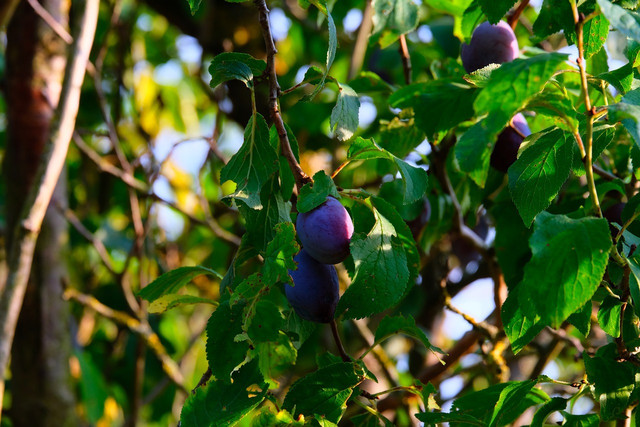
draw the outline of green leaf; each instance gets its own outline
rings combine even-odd
[[[629,92],[623,97],[619,103],[610,106],[608,110],[609,120],[612,122],[616,122],[620,121],[635,141],[639,148],[640,146],[640,89],[636,89]]]
[[[592,414],[576,415],[572,414],[562,411],[563,416],[565,420],[563,427],[596,427],[600,426],[600,419],[598,414]]]
[[[208,363],[212,373],[217,379],[228,383],[230,380],[230,375],[235,368],[244,361],[247,351],[249,347],[246,341],[236,342],[235,339],[236,335],[242,334],[243,313],[245,304],[241,303],[230,306],[228,301],[224,301],[212,314],[207,324],[206,331],[207,338],[206,345],[206,352]]]
[[[195,394],[188,396],[181,413],[180,424],[184,427],[231,426],[259,405],[264,399],[268,391],[267,384],[265,384],[258,370],[257,361],[254,360],[241,368],[233,376],[233,382],[229,384],[221,381],[212,381],[196,390]],[[256,384],[260,390],[255,389]]]
[[[427,189],[427,182],[428,176],[425,170],[421,168],[412,166],[380,147],[371,139],[364,139],[358,136],[352,143],[347,153],[348,161],[376,159],[380,158],[390,160],[394,162],[403,179],[404,187],[404,196],[403,203],[408,204],[422,198]]]
[[[374,13],[372,18],[373,24],[373,29],[371,37],[375,39],[380,37],[381,48],[385,48],[397,40],[400,35],[405,34],[413,30],[417,27],[419,18],[418,14],[419,10],[418,5],[411,0],[373,0],[372,4]]]
[[[482,10],[488,19],[491,24],[497,24],[501,19],[509,10],[516,2],[518,0],[480,0],[479,2]]]
[[[215,56],[209,67],[209,71],[212,77],[210,85],[213,89],[220,84],[230,80],[240,80],[250,89],[253,85],[253,78],[262,74],[266,68],[266,62],[255,58],[248,54],[235,52],[226,52]]]
[[[553,74],[564,62],[566,55],[554,53],[547,53],[524,59],[518,58],[511,62],[503,64],[493,72],[486,86],[479,93],[474,102],[474,108],[477,115],[488,114],[487,118],[478,122],[464,133],[456,145],[455,152],[461,171],[468,173],[479,186],[484,187],[488,174],[490,155],[498,134],[507,124],[514,115],[526,105],[529,100],[542,90],[546,83]]]
[[[423,413],[419,413],[415,415],[417,419],[425,423],[429,426],[441,425],[442,422],[455,423],[449,425],[467,425],[484,426],[485,424],[480,420],[470,415],[462,413],[453,412],[449,413],[439,412],[425,412]]]
[[[508,297],[504,302],[502,307],[501,316],[505,332],[511,344],[512,353],[517,354],[543,330],[545,325],[537,315],[533,316],[524,312],[519,303],[520,285],[509,291]]]
[[[601,327],[606,333],[615,338],[620,337],[620,318],[622,310],[621,300],[608,295],[603,301],[598,312],[597,319],[598,317],[598,322]]]
[[[608,421],[619,417],[628,406],[630,398],[636,383],[637,370],[629,363],[621,363],[616,360],[617,352],[615,349],[615,344],[609,344],[608,346],[600,348],[594,357],[590,357],[585,353],[583,358],[589,383],[594,384],[594,397],[599,401],[601,410],[600,414],[602,421]]]
[[[316,414],[322,414],[328,420],[337,424],[346,408],[346,403],[355,387],[364,380],[364,371],[357,363],[336,363],[320,369],[298,380],[292,384],[284,400],[282,407],[292,412],[296,417],[300,414],[307,416],[312,416]]]
[[[583,334],[585,337],[588,336],[591,327],[592,301],[587,301],[584,306],[569,316],[568,321],[570,323],[577,328],[579,332]]]
[[[539,14],[533,25],[533,30],[537,41],[542,40],[562,30],[567,34],[575,31],[573,17],[571,7],[569,0],[544,0]]]
[[[281,188],[281,192],[283,200],[290,200],[293,193],[293,189],[295,185],[295,179],[288,162],[284,156],[280,154],[279,157],[279,172]],[[296,138],[289,126],[285,122],[285,127],[290,145],[293,153],[297,161],[299,162],[299,146]],[[276,153],[281,153],[280,142],[276,127],[272,126],[270,129],[270,143]]]
[[[463,13],[470,5],[472,0],[425,0],[424,2],[432,8],[456,16],[461,16]]]
[[[192,15],[196,15],[195,14],[201,6],[202,0],[188,0],[189,6],[190,6],[190,10]]]
[[[291,278],[287,272],[296,268],[293,258],[299,251],[300,247],[296,240],[295,228],[291,222],[283,222],[275,225],[275,236],[272,241],[268,243],[265,255],[265,261],[263,269],[264,281],[270,284],[274,284],[278,282],[289,283],[293,285]]]
[[[331,113],[330,125],[330,129],[335,130],[336,136],[339,140],[344,141],[350,139],[354,134],[358,127],[360,101],[357,94],[352,88],[345,84],[338,83],[339,91],[337,102]]]
[[[500,67],[500,64],[492,63],[484,67],[476,70],[464,76],[463,75],[463,79],[477,87],[481,88],[486,86],[491,76],[492,72]]]
[[[613,27],[628,37],[636,41],[640,42],[640,14],[626,10],[619,6],[613,4],[607,0],[596,0],[602,12],[610,22]]]
[[[592,137],[592,156],[594,163],[606,148],[610,145],[614,138],[615,134],[615,126],[607,123],[594,123]],[[576,143],[574,146],[574,151],[572,168],[575,174],[579,176],[585,175],[584,163],[582,161],[580,151]],[[586,121],[580,120],[580,132],[584,142],[586,139]]]
[[[509,189],[515,204],[526,226],[530,226],[537,215],[549,206],[570,174],[572,164],[574,137],[569,133],[557,128],[542,134],[528,145],[508,171],[509,179]]]
[[[277,379],[282,375],[292,368],[297,358],[297,351],[285,333],[279,332],[273,341],[261,342],[255,343],[255,353],[258,356],[259,368],[264,378],[269,384],[271,389],[279,386]]]
[[[253,209],[262,209],[262,204],[260,200],[260,191],[272,174],[278,170],[278,156],[270,143],[269,130],[265,119],[257,112],[248,122],[244,135],[244,143],[238,151],[223,168],[220,175],[220,181],[223,183],[229,180],[234,181],[237,185],[235,193],[228,196],[240,200]]]
[[[606,17],[602,15],[598,15],[585,22],[583,29],[584,44],[584,53],[585,59],[588,59],[598,52],[605,43],[609,33],[609,28],[610,24]],[[572,31],[566,32],[567,42],[571,45],[576,44],[577,40],[577,33],[572,28]],[[586,13],[581,7],[579,12]]]
[[[277,340],[279,336],[279,332],[284,326],[284,320],[277,306],[272,302],[265,299],[261,299],[252,306],[252,311],[247,329],[247,334],[253,343],[273,341]]]
[[[217,307],[219,302],[206,298],[190,295],[167,294],[162,296],[151,303],[148,308],[148,313],[161,313],[177,307],[181,305],[203,303],[210,304]]]
[[[93,360],[89,352],[78,347],[74,349],[74,354],[77,359],[81,374],[78,379],[78,383],[80,394],[82,398],[85,413],[89,421],[95,426],[103,416],[105,409],[105,401],[110,397],[111,392],[105,380],[103,372]]]
[[[215,271],[201,266],[189,266],[187,267],[181,267],[168,272],[162,275],[138,292],[138,296],[143,299],[152,302],[164,295],[175,293],[196,277],[204,274],[216,277],[222,281],[223,277]]]
[[[361,71],[357,77],[349,82],[349,86],[358,93],[382,93],[387,94],[394,91],[394,87],[381,78],[379,75],[371,71]]]
[[[473,103],[478,91],[469,85],[457,80],[447,79],[437,80],[409,85],[398,90],[389,97],[389,104],[396,108],[404,108],[413,107],[416,125],[428,135],[432,135],[438,132],[451,129],[460,123],[474,117]]]
[[[534,388],[536,380],[527,381],[513,381],[494,385],[482,390],[472,392],[464,395],[454,401],[451,413],[460,412],[474,417],[483,421],[483,426],[494,425],[508,425],[517,419],[528,407],[544,402],[549,399],[543,391]]]
[[[432,345],[426,335],[415,323],[414,318],[410,316],[406,317],[400,315],[392,317],[387,316],[382,319],[375,333],[375,342],[379,343],[395,334],[402,333],[417,339],[428,349],[444,354],[444,351]]]
[[[313,184],[309,183],[304,185],[300,191],[296,207],[299,213],[303,213],[311,211],[325,202],[328,195],[339,199],[339,195],[334,182],[322,169],[313,176]]]
[[[329,34],[329,40],[326,59],[325,69],[320,81],[316,86],[313,92],[309,95],[306,95],[300,100],[304,102],[311,101],[324,88],[326,79],[334,61],[337,49],[338,42],[337,39],[337,32],[334,20],[324,4],[316,0],[310,0],[327,18],[327,22]]]
[[[377,209],[373,209],[375,223],[371,231],[365,236],[362,232],[353,235],[350,246],[355,265],[355,275],[351,284],[339,300],[337,313],[345,312],[345,318],[363,318],[382,311],[398,303],[403,296],[409,277],[406,254],[394,227]]]
[[[640,214],[640,193],[636,193],[625,205],[622,212],[621,217],[622,221],[626,223],[627,221],[631,220],[635,216]]]
[[[567,402],[569,400],[561,397],[554,397],[537,410],[532,420],[530,427],[543,427],[545,419],[554,412],[562,410],[566,408]]]
[[[510,197],[504,197],[503,200],[497,200],[490,212],[494,221],[496,236],[495,234],[494,246],[498,262],[502,270],[506,284],[510,290],[518,284],[522,279],[524,272],[523,268],[531,257],[531,252],[528,246],[521,242],[528,242],[532,230],[524,225],[513,202]]]
[[[603,219],[588,218],[574,219],[561,215],[553,215],[543,211],[536,219],[533,233],[529,242],[532,252],[532,258],[526,266],[519,297],[520,304],[528,316],[539,315],[543,322],[557,328],[574,312],[580,308],[592,297],[604,274],[608,261],[611,239],[607,221]]]
[[[284,201],[277,185],[276,179],[272,178],[262,189],[260,199],[260,205],[263,207],[259,210],[254,210],[241,201],[238,205],[240,211],[246,222],[245,226],[248,241],[258,250],[262,252],[266,249],[266,245],[276,236],[276,224],[291,221],[290,213],[291,209],[291,203]]]
[[[378,135],[378,142],[381,147],[399,158],[404,158],[423,142],[425,138],[422,130],[415,125],[415,119],[402,119],[397,116],[389,121],[385,120],[380,120],[380,131]]]
[[[480,7],[479,0],[473,0],[473,1],[464,12],[461,18],[456,18],[456,22],[454,24],[460,26],[459,31],[456,31],[455,25],[454,27],[457,36],[463,39],[464,42],[469,43],[473,32],[477,26],[484,22],[485,16]]]

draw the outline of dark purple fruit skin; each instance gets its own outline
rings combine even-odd
[[[499,64],[511,61],[518,56],[519,52],[518,42],[514,33],[510,26],[505,21],[500,21],[497,25],[492,25],[488,22],[484,22],[475,29],[473,33],[469,44],[463,44],[461,50],[461,57],[463,65],[466,71],[470,73],[493,63]]]
[[[339,297],[339,288],[337,272],[334,266],[320,263],[302,249],[294,258],[298,266],[297,270],[289,270],[295,286],[285,284],[285,294],[289,302],[299,316],[306,320],[321,323],[328,323],[333,320]]]
[[[349,254],[349,243],[354,230],[352,221],[347,211],[338,200],[328,196],[326,202],[309,212],[299,214],[296,221],[296,225],[298,236],[305,250],[318,261],[325,264],[335,264],[343,261]]]
[[[515,127],[525,137],[530,135],[531,133],[525,118],[522,114],[518,113],[512,120],[512,125],[507,126],[499,135],[491,155],[490,162],[491,166],[500,171],[506,173],[509,167],[516,161],[519,148],[524,138],[513,128]]]

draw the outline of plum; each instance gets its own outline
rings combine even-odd
[[[499,64],[511,61],[519,55],[519,47],[515,34],[509,25],[505,21],[500,21],[497,25],[492,25],[488,22],[481,23],[474,31],[469,44],[463,44],[461,50],[461,57],[463,65],[466,71],[470,73],[493,63]]]
[[[297,270],[289,270],[295,286],[285,284],[285,295],[297,314],[304,319],[315,322],[328,323],[334,318],[335,311],[339,298],[339,288],[337,272],[334,266],[321,263],[309,255],[303,248],[294,258],[298,265]]]
[[[343,261],[349,254],[349,243],[354,230],[353,223],[347,211],[337,199],[329,196],[325,202],[311,211],[299,214],[296,221],[297,232],[302,245],[309,254],[318,261],[325,264],[335,264]]]
[[[511,124],[500,133],[498,137],[490,158],[490,164],[496,169],[502,172],[506,173],[509,167],[516,161],[519,148],[524,138],[522,135],[529,136],[531,133],[525,118],[522,114],[518,113],[514,117]]]

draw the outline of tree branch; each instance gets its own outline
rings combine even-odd
[[[269,109],[279,137],[282,154],[286,158],[293,173],[298,191],[306,184],[312,182],[311,178],[303,171],[293,153],[279,108],[278,101],[280,94],[280,89],[275,68],[275,55],[277,51],[272,34],[268,16],[269,12],[265,0],[253,0],[259,12],[259,22],[260,22],[267,52],[267,63],[266,72],[269,77]]]
[[[412,66],[405,35],[403,33],[399,38],[399,51],[401,58],[402,62],[405,82],[408,86],[411,82]]]
[[[61,99],[52,121],[49,146],[43,154],[37,174],[26,198],[25,207],[14,231],[14,237],[9,256],[9,272],[6,284],[0,297],[0,413],[2,408],[2,401],[10,352],[19,313],[23,302],[36,244],[45,213],[63,168],[78,112],[81,88],[95,34],[99,8],[99,0],[86,0],[83,14],[80,20],[79,32],[71,51],[66,70]]]

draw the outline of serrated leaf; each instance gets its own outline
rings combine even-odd
[[[276,224],[291,221],[290,213],[291,209],[291,203],[283,200],[277,184],[276,179],[272,178],[262,189],[260,197],[260,203],[262,207],[260,210],[254,210],[241,201],[238,204],[239,210],[246,221],[247,239],[258,251],[262,252],[266,249],[266,245],[276,236]]]
[[[255,353],[258,357],[260,371],[263,375],[264,379],[270,384],[270,388],[277,388],[279,384],[277,380],[280,376],[292,368],[297,358],[297,351],[287,336],[282,332],[277,335],[276,340],[265,342],[259,342],[255,344]]]
[[[284,400],[282,408],[291,411],[296,417],[300,414],[311,416],[321,413],[328,420],[332,422],[338,422],[346,408],[346,402],[351,395],[354,388],[364,380],[364,371],[357,363],[336,363],[317,370],[292,384]]]
[[[375,223],[372,229],[366,236],[361,233],[354,234],[350,246],[355,265],[355,275],[352,282],[339,301],[337,311],[339,313],[345,312],[345,318],[363,318],[379,312],[396,304],[403,297],[409,277],[406,254],[397,236],[394,226],[374,208]]]
[[[374,13],[372,18],[373,24],[373,30],[371,35],[374,39],[380,37],[380,44],[383,49],[395,41],[400,35],[405,34],[413,30],[417,27],[419,18],[418,14],[419,8],[412,0],[373,0],[372,4]]]
[[[615,126],[607,123],[594,123],[592,130],[592,158],[594,163],[599,158],[602,153],[609,145],[613,140],[615,136]],[[574,173],[579,176],[583,176],[585,172],[584,166],[578,146],[575,143],[572,167]],[[586,139],[586,121],[581,120],[579,126],[580,132],[584,142]]]
[[[220,179],[222,183],[231,180],[237,184],[236,191],[232,195],[226,196],[240,200],[252,209],[262,209],[262,204],[260,200],[260,191],[272,174],[278,170],[278,156],[270,143],[269,130],[265,119],[257,112],[249,121],[245,130],[243,144],[238,151],[221,170]]]
[[[262,74],[266,68],[266,62],[255,58],[248,54],[235,52],[225,52],[215,56],[209,67],[209,71],[212,77],[210,85],[213,89],[220,84],[230,80],[240,80],[250,89],[253,85],[253,78]]]
[[[605,43],[609,32],[609,28],[610,24],[606,17],[602,15],[597,15],[587,21],[586,21],[583,27],[583,34],[584,40],[583,42],[585,59],[588,59],[599,51]],[[577,40],[577,33],[574,31],[564,32],[569,45],[576,44]],[[579,11],[583,13],[587,12],[581,8]]]
[[[345,84],[338,83],[339,89],[338,98],[335,106],[332,111],[330,121],[330,129],[335,130],[336,137],[341,141],[345,141],[351,138],[358,129],[360,101],[357,94],[352,88]]]
[[[573,17],[569,0],[544,0],[539,14],[533,25],[533,31],[537,40],[542,40],[551,35],[563,30],[567,33],[574,31],[574,26]]]
[[[494,221],[496,236],[495,234],[494,246],[498,262],[503,272],[504,278],[509,290],[513,289],[522,279],[524,272],[523,268],[531,257],[531,252],[528,246],[521,242],[528,242],[532,230],[524,225],[513,202],[510,197],[505,197],[504,200],[496,201],[490,212]]]
[[[524,107],[529,100],[542,90],[547,81],[566,59],[565,55],[554,53],[547,53],[524,59],[518,58],[511,62],[502,64],[498,69],[493,72],[486,86],[480,92],[474,102],[474,109],[478,116],[488,114],[488,117],[480,121],[466,131],[456,144],[455,153],[461,170],[468,173],[479,186],[484,187],[488,174],[490,155],[498,134],[518,111]],[[501,102],[494,102],[497,98]]]
[[[526,313],[522,309],[519,303],[519,295],[521,287],[517,285],[514,289],[510,290],[507,298],[504,302],[501,311],[501,316],[505,332],[511,344],[512,353],[517,354],[543,330],[545,325],[541,320],[539,316],[533,316]]]
[[[601,327],[606,333],[615,338],[620,337],[620,318],[622,310],[621,300],[608,295],[603,301],[597,315],[598,322]]]
[[[212,373],[219,381],[228,382],[230,381],[231,374],[236,367],[245,360],[246,353],[249,347],[246,341],[238,342],[235,341],[236,335],[242,334],[243,313],[245,304],[241,303],[230,306],[228,301],[224,301],[212,314],[207,324],[206,331],[207,338],[206,345],[206,352],[208,363]]]
[[[265,281],[270,284],[274,284],[278,282],[289,283],[293,285],[291,278],[287,272],[296,268],[293,258],[299,251],[300,247],[295,238],[296,234],[294,226],[291,222],[283,222],[275,225],[275,236],[272,241],[268,243],[265,255],[265,261],[263,271]]]
[[[247,334],[253,343],[273,341],[277,340],[279,336],[279,332],[284,326],[284,320],[277,306],[272,302],[265,299],[259,299],[252,307],[252,311],[247,329]]]
[[[568,427],[596,427],[600,426],[600,419],[598,414],[592,414],[576,415],[572,414],[562,411],[563,416],[565,420],[563,426]]]
[[[461,16],[471,3],[471,0],[425,0],[424,2],[432,8],[438,10],[448,13],[455,16]]]
[[[202,275],[210,275],[222,280],[223,276],[213,270],[200,266],[188,266],[177,268],[162,275],[138,292],[138,296],[143,299],[152,302],[164,295],[175,293],[196,277]]]
[[[563,215],[553,215],[543,211],[536,219],[533,233],[529,242],[533,256],[525,268],[524,279],[520,285],[521,289],[519,301],[524,311],[530,316],[539,315],[543,322],[557,328],[574,312],[580,308],[592,297],[604,274],[608,261],[611,239],[607,221],[593,218],[571,219]]]
[[[557,128],[541,135],[520,154],[514,164],[510,166],[508,171],[509,181],[509,189],[515,204],[526,226],[530,226],[537,215],[549,206],[570,174],[572,165],[574,137],[569,133]]]
[[[516,2],[518,0],[479,0],[480,6],[491,24],[497,24],[501,19],[509,10]]]
[[[204,303],[209,304],[217,307],[219,302],[206,298],[190,295],[167,294],[162,296],[151,303],[148,308],[148,313],[161,313],[177,307],[181,305]]]
[[[492,63],[484,67],[476,70],[464,76],[463,75],[463,79],[477,87],[485,87],[489,80],[493,71],[499,68],[501,64]]]
[[[296,207],[299,213],[303,213],[308,212],[325,202],[328,195],[339,199],[339,195],[334,182],[323,170],[316,172],[313,178],[313,183],[305,184],[300,191]]]
[[[465,43],[469,43],[473,32],[477,26],[481,24],[485,20],[485,16],[480,7],[479,0],[473,0],[472,2],[463,13],[461,18],[456,18],[454,29],[454,33],[462,39]],[[455,29],[459,25],[459,30]]]
[[[255,360],[240,368],[233,376],[233,382],[229,384],[221,381],[212,381],[206,385],[197,389],[195,393],[188,397],[183,407],[180,418],[181,427],[232,426],[263,401],[268,391],[268,387],[264,382],[257,368],[257,361]],[[254,386],[259,387],[257,391]]]
[[[594,385],[594,396],[599,403],[601,408],[600,415],[603,421],[613,420],[622,414],[629,404],[629,400],[635,386],[637,370],[629,363],[620,363],[613,357],[617,354],[614,343],[600,349],[592,358],[585,353],[583,357],[588,381]]]
[[[402,177],[404,186],[404,195],[403,204],[411,203],[421,198],[427,190],[427,182],[428,176],[425,170],[421,168],[412,166],[380,147],[371,139],[364,139],[358,136],[350,145],[347,155],[349,161],[375,159],[385,159],[393,161]]]
[[[470,119],[474,115],[473,104],[478,91],[472,87],[462,82],[450,79],[443,79],[415,84],[404,87],[393,93],[389,99],[389,104],[396,108],[404,108],[413,107],[416,125],[428,135],[432,135],[440,131],[448,130],[462,122]]]
[[[634,69],[631,63],[627,63],[618,69],[603,73],[596,76],[596,78],[603,80],[615,87],[621,94],[625,94],[631,90],[633,82],[634,73]]]
[[[511,421],[504,422],[505,415],[508,415],[513,408],[523,401],[536,384],[536,380],[528,380],[530,381],[514,382],[509,382],[505,388],[501,390],[499,397],[493,409],[489,423],[489,427],[494,427],[508,424]]]
[[[636,41],[640,42],[640,14],[627,10],[619,6],[613,4],[607,0],[596,0],[602,12],[610,22],[613,27],[628,37]]]
[[[326,79],[334,61],[337,49],[337,30],[333,19],[331,15],[328,11],[325,5],[315,0],[314,3],[327,19],[328,30],[329,32],[329,40],[326,59],[325,68],[319,83],[318,83],[313,91],[310,95],[306,95],[300,100],[303,102],[311,101],[324,88]]]
[[[621,217],[623,224],[640,214],[640,192],[631,197],[625,205],[622,212]]]
[[[391,336],[400,333],[413,337],[422,343],[427,349],[444,354],[444,351],[432,345],[424,332],[416,325],[413,317],[409,316],[405,317],[401,315],[391,317],[389,316],[383,318],[377,328],[375,334],[375,342],[379,343]]]
[[[419,413],[415,415],[417,419],[423,422],[428,426],[432,426],[439,425],[446,422],[455,424],[452,425],[469,425],[482,426],[484,425],[482,421],[470,415],[462,413],[453,412],[449,413],[439,412],[425,412],[423,413]]]
[[[629,92],[623,97],[619,103],[609,106],[608,110],[609,120],[612,122],[620,121],[635,141],[639,148],[640,146],[640,89],[636,89]]]
[[[579,332],[583,334],[585,337],[588,336],[591,327],[592,301],[587,301],[584,306],[569,316],[568,322],[577,328]]]

